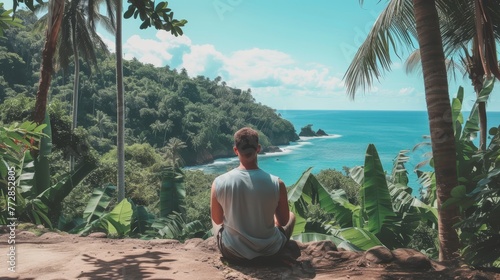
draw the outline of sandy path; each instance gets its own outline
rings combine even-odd
[[[140,279],[224,279],[222,272],[214,265],[219,259],[218,253],[196,250],[195,254],[189,249],[190,244],[180,245],[176,240],[167,240],[143,241],[129,239],[115,239],[85,238],[73,236],[63,236],[53,233],[47,233],[35,240],[27,233],[16,238],[16,272],[8,271],[7,253],[0,253],[0,263],[5,266],[0,269],[0,279]],[[8,251],[6,240],[5,236],[0,236],[2,238],[1,247]]]

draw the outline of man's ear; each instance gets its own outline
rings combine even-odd
[[[260,144],[258,144],[257,148],[256,152],[257,150],[257,154],[259,154],[261,152],[261,148],[262,148]]]
[[[237,147],[233,146],[233,150],[236,156],[237,155],[238,157],[238,152]]]

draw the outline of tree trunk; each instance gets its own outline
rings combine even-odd
[[[418,39],[421,55],[425,88],[426,101],[430,127],[433,157],[436,179],[438,211],[438,230],[440,246],[439,259],[443,261],[455,258],[459,248],[459,241],[457,233],[453,227],[458,220],[458,208],[454,206],[441,208],[442,203],[451,197],[451,191],[457,184],[456,154],[450,101],[448,91],[447,76],[438,16],[434,0],[413,0]]]
[[[73,51],[75,68],[74,69],[74,78],[73,99],[73,103],[72,122],[71,131],[73,134],[77,126],[78,105],[79,91],[79,74],[80,70],[79,63],[79,59],[76,34],[77,34],[77,27],[76,23],[73,27],[74,29],[72,33],[72,37]],[[70,157],[70,170],[73,171],[75,163],[75,153],[71,152]]]
[[[119,0],[117,4],[116,13],[116,63],[116,72],[117,94],[117,153],[118,169],[117,173],[118,203],[125,198],[125,176],[124,172],[125,164],[124,141],[124,132],[125,110],[124,98],[123,79],[122,34],[122,1]]]
[[[65,1],[63,0],[50,0],[49,7],[49,13],[48,17],[49,19],[47,27],[45,44],[42,53],[42,61],[40,77],[38,90],[36,96],[35,108],[33,118],[37,124],[42,124],[45,117],[48,96],[48,92],[50,87],[53,69],[53,59],[57,45],[57,40],[63,17]]]

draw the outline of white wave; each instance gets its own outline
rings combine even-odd
[[[329,138],[329,139],[342,137],[342,135],[334,134],[333,135],[314,137],[300,137],[300,140],[294,142],[290,145],[286,145],[278,146],[281,150],[281,152],[270,152],[263,154],[261,154],[257,157],[266,157],[264,158],[274,157],[278,158],[295,152],[300,149],[304,146],[310,145],[314,145],[314,140]],[[201,170],[203,171],[208,169],[222,166],[237,162],[239,158],[235,157],[229,158],[223,158],[215,160],[214,162],[199,166],[187,166],[183,168],[190,170]]]
[[[309,137],[301,136],[300,139],[301,141],[312,140],[322,139],[326,138],[328,139],[339,138],[343,136],[339,134],[330,134],[332,135],[322,136],[317,136]]]
[[[231,158],[224,158],[215,160],[213,163],[207,164],[208,166],[213,165],[225,165],[239,160],[238,159],[237,157],[233,157]]]

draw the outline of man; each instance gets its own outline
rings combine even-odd
[[[272,256],[277,254],[284,246],[292,234],[295,221],[295,216],[289,211],[286,187],[281,179],[262,170],[258,167],[257,156],[261,149],[257,132],[250,128],[246,127],[237,131],[234,135],[234,145],[233,149],[240,162],[239,166],[215,179],[212,185],[211,194],[211,215],[214,226],[214,235],[216,235],[219,248],[223,257],[229,260],[238,261],[250,260],[262,256]]]

